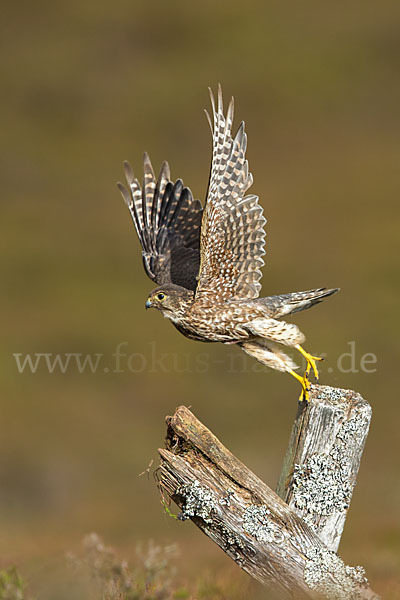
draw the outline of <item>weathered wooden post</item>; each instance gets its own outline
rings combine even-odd
[[[275,594],[290,597],[323,597],[337,600],[374,599],[379,598],[369,587],[362,567],[347,567],[332,549],[338,545],[368,428],[370,415],[363,400],[353,392],[313,385],[310,404],[298,412],[278,489],[288,504],[248,469],[185,407],[179,407],[172,417],[167,417],[166,449],[160,449],[161,464],[157,472],[158,485],[164,500],[172,498],[181,509],[180,520],[190,519],[215,542],[242,568],[254,578],[272,588]],[[320,498],[310,483],[315,475],[323,483],[325,471],[331,478],[325,482],[326,494],[330,494],[330,482],[339,478],[341,492],[335,488],[332,501]],[[349,454],[346,447],[350,437],[360,437]],[[336,464],[343,458],[348,466],[342,472]],[[309,495],[314,503],[311,511],[306,507]],[[331,457],[335,464],[326,469],[327,457]],[[317,517],[318,507],[324,513],[319,521]]]
[[[361,458],[368,432],[371,418],[371,407],[359,394],[351,390],[346,390],[325,386],[313,385],[309,404],[300,404],[292,430],[283,468],[277,488],[278,495],[300,516],[307,522],[329,549],[337,551],[340,541],[357,476]]]

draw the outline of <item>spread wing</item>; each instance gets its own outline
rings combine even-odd
[[[184,186],[182,180],[178,179],[175,183],[171,182],[168,163],[164,162],[157,181],[149,158],[145,153],[144,158],[144,179],[142,189],[128,162],[124,163],[126,177],[129,189],[118,182],[118,186],[129,209],[142,247],[143,264],[147,275],[158,284],[173,283],[194,291],[196,287],[200,261],[200,233],[202,214],[201,201],[193,199],[190,189]]]
[[[201,261],[196,298],[211,302],[228,300],[233,297],[248,298],[257,298],[262,285],[258,282],[262,275],[260,269],[264,263],[263,259],[265,240],[263,209],[258,203],[258,197],[254,195],[245,195],[253,180],[245,156],[247,140],[243,121],[234,139],[231,133],[233,117],[233,97],[230,103],[225,117],[223,111],[222,91],[219,85],[217,109],[211,89],[210,94],[213,111],[213,125],[207,112],[213,136],[213,153],[207,200],[203,213],[200,247]]]

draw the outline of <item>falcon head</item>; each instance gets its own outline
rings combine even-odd
[[[174,316],[178,317],[183,315],[186,311],[188,307],[194,300],[194,292],[173,284],[166,284],[157,288],[150,293],[145,305],[146,309],[151,308],[155,308],[163,312],[165,316],[170,317]]]

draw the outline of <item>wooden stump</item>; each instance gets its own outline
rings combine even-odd
[[[172,417],[167,417],[166,449],[160,449],[161,464],[157,472],[158,483],[164,502],[171,498],[181,509],[179,520],[190,519],[215,542],[243,569],[258,581],[269,586],[275,594],[287,597],[323,597],[338,600],[372,599],[379,598],[369,587],[362,567],[347,567],[340,558],[324,544],[313,529],[272,490],[258,478],[243,464],[185,407],[179,407]]]

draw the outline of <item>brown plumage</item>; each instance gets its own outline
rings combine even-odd
[[[246,193],[253,181],[245,156],[247,139],[243,121],[233,139],[231,131],[234,108],[233,97],[224,116],[222,94],[219,86],[217,108],[211,90],[210,94],[213,112],[213,120],[207,113],[213,136],[213,149],[211,170],[205,209],[181,180],[171,182],[168,164],[164,163],[156,180],[148,154],[144,155],[144,180],[141,188],[129,164],[125,162],[125,172],[129,189],[119,183],[119,188],[130,211],[142,248],[143,263],[148,276],[159,285],[149,296],[145,306],[159,309],[183,335],[196,341],[234,343],[262,363],[277,370],[289,372],[302,383],[302,398],[308,399],[308,378],[311,367],[318,378],[315,361],[319,359],[310,355],[301,346],[305,338],[297,326],[280,320],[281,317],[310,307],[339,290],[322,288],[302,292],[259,298],[265,241],[265,219],[257,196]],[[296,364],[276,343],[298,349],[307,360],[307,369],[303,379],[295,373]]]

